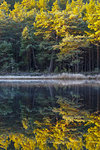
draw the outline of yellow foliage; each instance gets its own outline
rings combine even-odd
[[[4,1],[3,1],[0,6],[0,10],[6,14],[10,13],[9,12],[9,9],[10,5],[6,3],[8,2]]]
[[[87,21],[88,27],[90,30],[90,32],[86,33],[89,35],[90,39],[91,42],[96,43],[100,42],[100,3],[98,0],[97,2],[94,0],[90,0],[90,2],[86,4],[86,11],[84,19],[85,20]]]
[[[54,12],[60,10],[59,3],[58,5],[58,0],[54,0],[56,1],[54,2],[52,8],[52,12]]]
[[[28,27],[25,27],[23,30],[22,35],[23,39],[28,39],[29,37],[29,32]]]
[[[90,124],[94,124],[94,126],[89,128],[87,133],[84,135],[86,143],[86,148],[90,150],[99,150],[100,148],[100,114],[99,116],[97,115],[91,115],[90,120],[88,123],[88,126],[90,122]]]
[[[12,11],[11,10],[9,15],[11,19],[12,18],[14,21],[18,22],[22,21],[26,18],[27,14],[27,9],[26,8],[21,6],[19,3],[15,3],[14,8]]]
[[[83,46],[83,47],[88,45],[87,37],[86,36],[82,36],[80,35],[74,36],[69,34],[65,34],[67,35],[62,39],[62,41],[59,45],[60,52],[61,54],[65,54],[66,56],[66,52],[70,52],[72,50],[77,50],[78,48]]]
[[[36,6],[36,1],[34,0],[22,0],[21,4],[24,8],[25,7],[30,10],[31,9],[35,8]]]
[[[0,20],[4,20],[9,17],[9,13],[10,9],[9,10],[10,5],[6,3],[8,2],[4,1],[3,1],[0,6]]]
[[[42,8],[42,10],[46,10],[48,5],[47,6],[48,0],[39,0],[37,3],[37,7],[41,10]]]
[[[68,14],[75,16],[73,15],[78,16],[78,18],[81,18],[82,16],[82,12],[84,11],[85,7],[85,3],[83,3],[83,0],[72,0],[72,1],[70,4],[68,0],[66,6],[66,12],[67,10]]]
[[[4,149],[8,149],[7,148],[10,143],[10,141],[8,139],[9,136],[7,136],[7,132],[6,134],[0,134],[0,148]]]

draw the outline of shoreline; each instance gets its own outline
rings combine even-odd
[[[13,74],[9,75],[0,75],[0,80],[100,80],[100,74],[91,75],[87,75],[76,73],[78,74],[68,73],[62,73],[60,74],[33,74],[23,75],[25,74],[21,75],[23,74],[17,75],[11,75]]]

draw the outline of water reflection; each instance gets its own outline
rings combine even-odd
[[[100,107],[100,86],[91,84],[70,85],[66,86],[48,85],[43,86],[40,84],[25,84],[2,84],[1,82],[0,87],[0,149],[7,150],[21,150],[19,149],[26,150],[61,150],[65,149],[72,150],[80,150],[84,149],[95,150],[100,150],[100,117],[99,113]]]

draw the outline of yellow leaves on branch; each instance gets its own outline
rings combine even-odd
[[[54,2],[52,8],[52,12],[54,12],[60,10],[60,9],[59,5],[58,0],[54,0],[56,1]]]
[[[11,19],[12,19],[17,22],[21,22],[25,20],[26,22],[28,18],[29,19],[33,19],[34,21],[34,17],[36,13],[35,0],[28,0],[30,1],[26,0],[23,0],[20,5],[19,1],[18,3],[16,2],[14,6],[14,9],[10,11],[9,15]],[[31,25],[33,23],[32,21]]]
[[[85,19],[88,25],[89,30],[90,28],[90,32],[87,34],[90,34],[90,41],[94,43],[100,42],[100,2],[98,1],[90,0],[89,3],[86,4],[86,11],[84,19],[84,21]]]
[[[7,13],[9,13],[9,9],[10,5],[6,3],[8,2],[4,1],[3,1],[0,6],[0,10],[6,14]]]
[[[9,16],[9,14],[10,8],[9,10],[10,5],[6,3],[8,2],[4,1],[3,1],[0,6],[0,20],[2,20],[7,19],[5,18]]]
[[[23,30],[22,35],[23,39],[28,39],[29,37],[29,32],[28,27],[25,27]]]
[[[47,3],[48,5],[48,0],[40,0],[37,2],[37,6],[40,10],[43,9],[41,10],[46,10],[48,6]]]
[[[61,50],[61,54],[66,54],[66,52],[69,52],[71,50],[76,50],[80,47],[88,45],[88,42],[86,36],[83,36],[79,35],[75,36],[68,34],[66,34],[66,37],[62,39],[62,41],[59,45],[59,49]]]
[[[19,3],[15,3],[14,8],[14,10],[10,11],[10,15],[9,13],[10,19],[11,17],[14,21],[19,22],[23,21],[26,17],[27,15],[27,9],[26,8],[21,6]]]
[[[72,0],[72,1],[70,4],[68,0],[67,2],[66,7],[66,10],[68,13],[69,14],[77,15],[79,18],[82,17],[82,12],[84,11],[85,7],[85,2],[84,4],[83,0]]]
[[[21,4],[24,8],[25,7],[30,10],[31,9],[35,8],[36,6],[36,1],[34,0],[22,0]]]

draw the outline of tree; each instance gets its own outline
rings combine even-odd
[[[64,56],[69,55],[69,52],[71,55],[71,51],[74,51],[75,55],[77,54],[77,61],[73,61],[76,63],[77,69],[74,69],[78,71],[79,65],[79,54],[78,56],[79,50],[81,54],[80,48],[83,47],[87,47],[88,45],[87,37],[85,32],[83,31],[86,30],[87,30],[86,24],[84,20],[83,22],[82,12],[80,11],[76,11],[74,10],[78,10],[74,8],[75,5],[77,1],[72,1],[72,3],[68,4],[67,2],[67,6],[65,11],[62,12],[64,12],[63,16],[63,20],[60,21],[64,23],[59,24],[61,25],[59,26],[62,27],[59,32],[59,34],[63,37],[58,44],[54,46],[55,50],[56,48],[60,49],[60,54]],[[73,4],[74,2],[75,4]],[[73,56],[73,53],[72,54]]]
[[[53,20],[52,19],[52,15],[49,13],[42,11],[38,14],[37,14],[36,18],[36,22],[34,24],[35,29],[36,27],[36,31],[35,35],[39,37],[40,37],[40,42],[44,42],[42,41],[45,40],[49,42],[49,47],[48,47],[51,51],[51,58],[49,68],[49,72],[52,72],[53,70],[53,56],[54,54],[53,49],[52,45],[53,46],[56,39],[55,34],[52,27]]]
[[[5,40],[4,42],[0,43],[0,63],[1,67],[0,70],[3,72],[7,72],[5,71],[12,72],[15,66],[13,65],[15,65],[13,61],[13,54],[12,47],[11,43],[7,43]]]
[[[86,32],[89,38],[89,41],[97,46],[97,67],[99,70],[100,66],[100,60],[99,56],[100,58],[99,54],[100,56],[99,51],[100,37],[100,3],[98,0],[97,2],[92,0],[90,0],[89,3],[86,4],[86,11],[84,20],[86,20],[89,30],[90,31]]]
[[[32,31],[33,31],[31,27],[31,31],[30,33],[29,27],[26,26],[23,30],[22,35],[21,41],[20,56],[22,56],[22,58],[23,62],[22,60],[23,65],[22,65],[24,69],[25,67],[26,71],[28,68],[29,72],[32,68],[32,70],[38,69],[37,63],[36,60],[35,52],[36,50],[37,44],[34,38],[34,32],[32,35]],[[24,54],[24,58],[23,56]]]
[[[27,15],[27,11],[26,7],[21,6],[19,2],[18,4],[17,1],[14,6],[14,9],[12,11],[11,10],[9,15],[10,17],[10,18],[17,22],[22,22],[24,19],[25,21],[25,19]]]
[[[0,20],[2,20],[6,19],[9,15],[9,14],[10,8],[9,10],[10,5],[6,3],[8,2],[4,1],[0,4]]]

